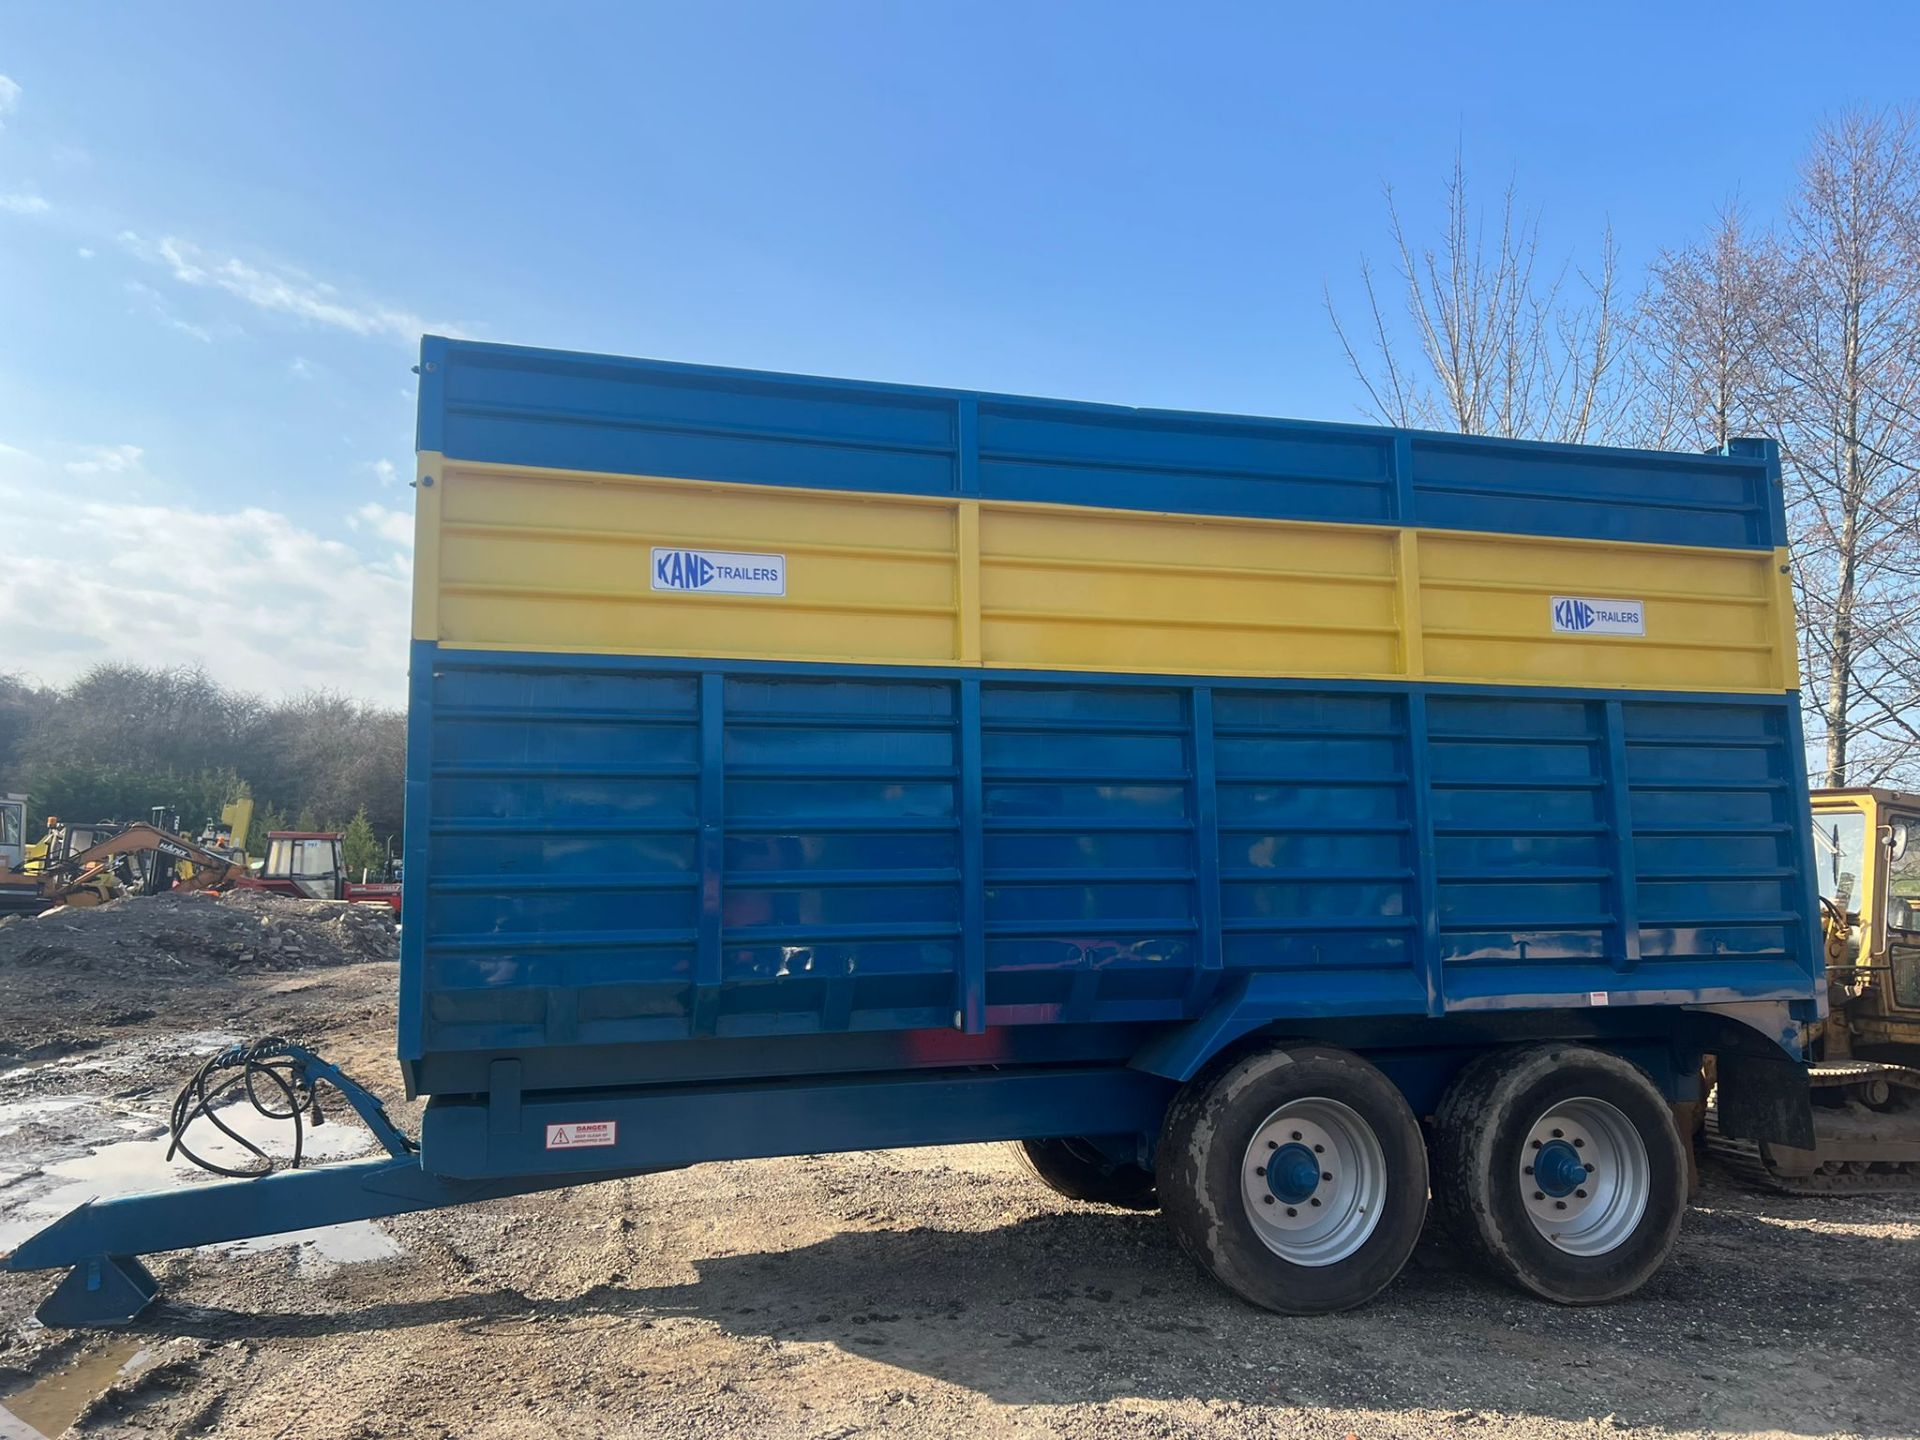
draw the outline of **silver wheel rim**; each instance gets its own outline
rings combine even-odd
[[[1364,1245],[1379,1223],[1386,1190],[1386,1160],[1380,1140],[1359,1113],[1339,1100],[1307,1096],[1278,1108],[1261,1123],[1245,1151],[1242,1169],[1242,1199],[1254,1231],[1268,1249],[1290,1263],[1312,1267],[1332,1265],[1348,1258]]]
[[[1651,1189],[1651,1167],[1644,1139],[1626,1115],[1611,1103],[1588,1096],[1559,1101],[1528,1128],[1516,1176],[1529,1220],[1543,1237],[1564,1253],[1591,1257],[1611,1252],[1630,1238],[1646,1212]]]

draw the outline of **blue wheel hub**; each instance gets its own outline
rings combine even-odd
[[[1535,1155],[1533,1177],[1538,1188],[1550,1197],[1561,1198],[1573,1193],[1587,1178],[1586,1163],[1573,1145],[1561,1138],[1545,1144]]]
[[[1283,1204],[1298,1205],[1307,1201],[1320,1185],[1322,1172],[1319,1158],[1305,1145],[1297,1142],[1283,1145],[1269,1157],[1266,1169],[1267,1184],[1276,1199]]]

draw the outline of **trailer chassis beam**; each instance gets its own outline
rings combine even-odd
[[[37,1313],[44,1324],[67,1327],[125,1324],[153,1301],[159,1287],[138,1256],[673,1170],[704,1162],[862,1149],[1066,1136],[1115,1138],[1136,1144],[1156,1132],[1174,1086],[1163,1078],[1108,1065],[934,1071],[520,1095],[516,1087],[467,1101],[436,1097],[428,1107],[422,1152],[394,1128],[372,1095],[302,1051],[310,1075],[341,1087],[391,1154],[354,1163],[283,1170],[256,1178],[182,1187],[85,1203],[26,1240],[2,1263],[14,1272],[66,1268],[71,1272]],[[580,1142],[581,1125],[593,1127],[593,1144]],[[557,1149],[558,1131],[574,1142]]]
[[[647,1172],[615,1171],[595,1174],[531,1175],[482,1180],[451,1179],[424,1171],[416,1155],[285,1171],[254,1179],[194,1185],[85,1203],[29,1238],[5,1258],[5,1268],[14,1272],[69,1268],[69,1273],[35,1314],[45,1325],[65,1327],[117,1325],[132,1321],[157,1294],[158,1284],[137,1256],[525,1194]]]

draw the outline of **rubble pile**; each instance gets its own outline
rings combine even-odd
[[[297,899],[259,890],[239,889],[223,895],[179,891],[120,899],[96,907],[61,907],[41,914],[0,919],[0,969],[55,967],[68,972],[167,973],[215,970],[294,970],[397,959],[397,928],[392,910],[385,905]]]

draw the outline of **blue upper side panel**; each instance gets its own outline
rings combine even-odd
[[[1784,534],[1775,447],[1768,441],[1735,441],[1728,455],[1695,455],[1497,440],[1372,427],[1153,410],[765,373],[454,341],[430,336],[423,342],[418,447],[462,460],[771,485],[1075,504],[1243,517],[1387,524],[1726,548],[1772,548]]]

